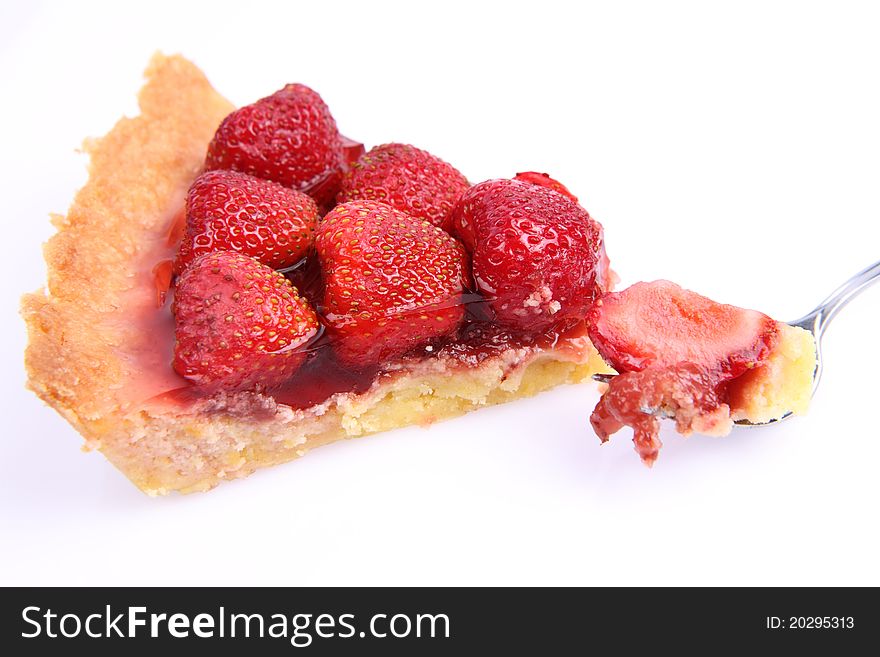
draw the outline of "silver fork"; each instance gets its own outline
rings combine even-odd
[[[821,340],[824,333],[831,321],[839,312],[848,303],[880,278],[880,260],[860,271],[836,289],[814,309],[799,319],[788,323],[789,325],[805,329],[813,334],[815,340],[817,352],[817,361],[813,377],[812,392],[814,395],[818,386],[823,369],[823,362],[821,346]],[[739,420],[735,423],[742,426],[762,426],[789,418],[793,414],[789,412],[780,418],[761,423],[753,423],[746,420]],[[595,374],[592,379],[606,384],[611,381],[615,375],[611,374]]]

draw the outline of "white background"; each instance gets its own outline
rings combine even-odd
[[[667,429],[660,459],[652,471],[641,465],[625,432],[601,448],[586,421],[598,396],[591,386],[570,387],[425,429],[414,428],[321,448],[302,459],[198,495],[148,499],[96,453],[82,454],[78,434],[23,387],[24,324],[17,315],[18,297],[45,281],[39,245],[52,233],[47,213],[63,212],[85,177],[85,159],[76,150],[84,136],[104,134],[122,114],[133,114],[142,71],[154,49],[184,53],[204,69],[220,92],[242,105],[298,80],[322,93],[344,133],[370,145],[393,140],[415,143],[452,162],[474,182],[530,169],[550,172],[570,187],[606,229],[609,254],[624,283],[665,277],[726,302],[758,308],[784,320],[800,316],[851,274],[880,257],[880,15],[872,3],[562,3],[544,2],[347,3],[9,3],[0,9],[0,219],[2,223],[2,461],[0,465],[0,584],[880,584],[877,386],[880,286],[868,291],[838,318],[826,338],[827,373],[808,417],[757,430],[736,430],[727,439],[681,438]]]

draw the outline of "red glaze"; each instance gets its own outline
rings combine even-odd
[[[455,204],[469,186],[467,179],[453,166],[425,151],[406,144],[392,143],[375,147],[360,157],[343,179],[337,202],[342,203],[355,200],[372,200],[384,202],[418,219],[425,219],[437,227],[446,223]]]
[[[347,167],[351,167],[365,152],[365,147],[363,143],[351,139],[343,135],[341,137],[343,145],[344,159]]]
[[[169,259],[165,259],[156,264],[152,271],[157,293],[157,307],[161,308],[165,303],[172,284],[173,274],[173,261]]]
[[[297,373],[279,386],[268,391],[278,402],[296,409],[304,409],[324,401],[336,393],[360,393],[367,390],[379,376],[391,376],[398,365],[413,364],[422,360],[442,358],[451,367],[472,367],[511,348],[551,347],[567,339],[574,339],[586,332],[583,324],[561,333],[552,330],[540,335],[527,335],[515,333],[493,322],[488,318],[484,301],[475,295],[466,295],[463,299],[464,319],[455,334],[433,340],[383,364],[354,368],[339,360],[331,335],[325,332],[307,347],[305,360]],[[303,289],[304,296],[315,295],[318,289]]]
[[[567,189],[563,184],[549,176],[547,173],[531,172],[521,172],[516,174],[514,179],[546,187],[564,195],[576,203],[579,203],[578,198]]]
[[[177,248],[184,234],[186,227],[186,219],[185,208],[181,208],[179,212],[175,213],[173,218],[169,224],[166,235],[166,245],[170,248]]]

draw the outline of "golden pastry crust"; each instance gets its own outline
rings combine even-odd
[[[127,340],[144,338],[127,333],[125,324],[104,321],[117,319],[129,293],[139,282],[131,267],[145,240],[164,230],[203,161],[206,146],[220,120],[231,111],[232,105],[213,90],[204,75],[184,58],[155,55],[146,71],[147,83],[139,94],[140,117],[122,119],[103,139],[86,141],[85,148],[90,156],[89,181],[78,193],[66,216],[52,216],[58,231],[44,247],[49,282],[47,290],[23,297],[23,314],[30,330],[26,361],[31,388],[60,411],[81,430],[118,409],[121,400],[115,393],[124,374],[116,352]]]
[[[609,371],[587,340],[573,341],[560,350],[512,349],[475,367],[452,371],[440,359],[381,377],[364,395],[340,394],[315,407],[300,411],[278,404],[271,398],[245,392],[186,406],[157,402],[138,392],[140,382],[158,370],[171,370],[168,362],[145,361],[142,356],[155,336],[132,318],[146,316],[156,299],[148,266],[153,251],[160,252],[169,226],[182,207],[185,192],[202,165],[206,148],[218,124],[234,107],[214,90],[199,69],[182,57],[155,55],[146,73],[147,81],[139,96],[141,115],[121,120],[106,137],[86,144],[91,158],[88,183],[77,195],[67,215],[52,217],[59,232],[45,246],[49,288],[23,297],[22,310],[30,335],[25,358],[29,387],[67,419],[85,437],[87,447],[98,449],[147,494],[207,490],[223,480],[245,476],[259,467],[287,461],[325,443],[411,424],[424,424],[545,390],[562,383],[583,381],[596,371]]]
[[[787,414],[803,415],[807,412],[812,395],[813,379],[817,361],[817,350],[814,336],[807,330],[778,322],[779,339],[765,362],[759,367],[743,375],[729,390],[729,400],[732,420],[745,420],[758,424],[782,418]]]

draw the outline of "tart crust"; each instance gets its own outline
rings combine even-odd
[[[139,94],[140,116],[121,119],[106,137],[85,144],[91,158],[88,183],[76,196],[67,216],[52,216],[58,231],[45,247],[49,286],[23,298],[22,311],[30,338],[25,357],[29,387],[70,422],[84,436],[86,449],[98,449],[142,490],[150,495],[208,490],[224,480],[246,476],[258,468],[290,460],[319,445],[412,424],[428,424],[482,407],[534,394],[561,384],[581,382],[596,372],[610,371],[586,338],[572,339],[553,349],[512,348],[469,368],[436,358],[381,376],[365,394],[339,393],[320,405],[297,411],[269,397],[244,392],[187,405],[156,401],[141,391],[140,383],[171,363],[144,361],[153,334],[131,318],[146,317],[155,305],[155,290],[147,264],[151,249],[163,244],[169,225],[181,210],[186,189],[199,171],[208,144],[218,124],[234,107],[214,90],[199,69],[182,57],[155,55],[146,72],[147,82]]]
[[[814,373],[817,365],[817,350],[814,335],[805,329],[778,322],[779,338],[767,359],[761,366],[744,374],[729,387],[729,402],[732,420],[745,420],[758,424],[782,418],[789,412],[795,415],[806,415],[812,394]]]

